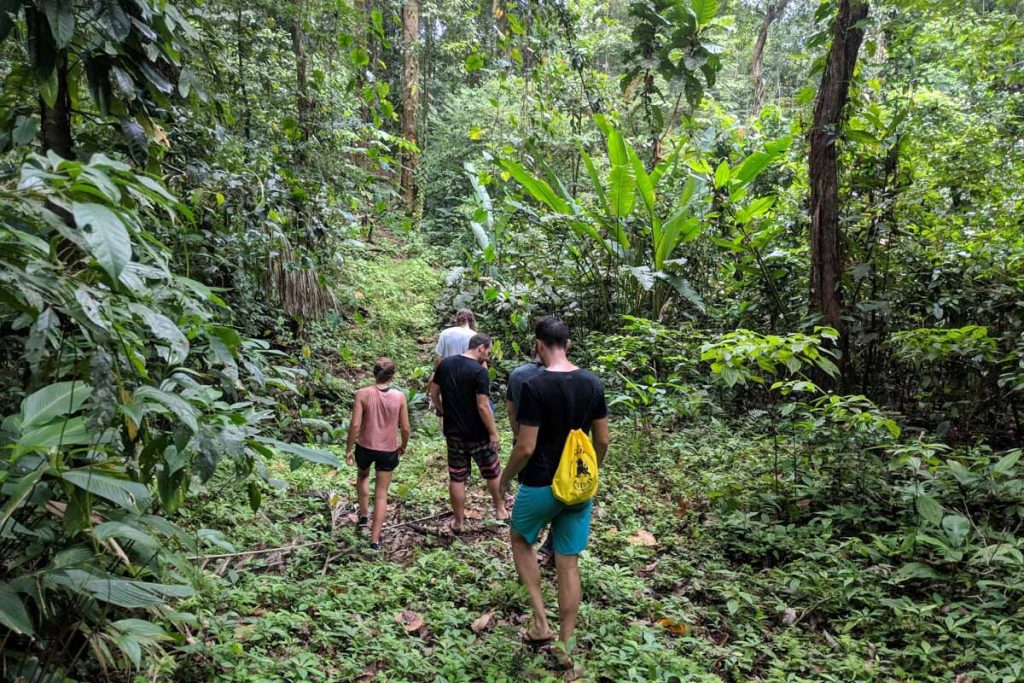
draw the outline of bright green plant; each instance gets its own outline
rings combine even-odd
[[[189,212],[153,178],[133,173],[127,165],[97,154],[88,162],[66,160],[52,154],[33,158],[23,167],[18,190],[5,188],[0,227],[0,323],[25,335],[19,365],[26,379],[18,410],[5,416],[0,434],[0,478],[4,482],[0,524],[5,549],[0,574],[0,623],[18,635],[6,641],[5,662],[9,669],[48,674],[48,664],[32,664],[34,653],[63,648],[69,641],[85,636],[98,665],[139,667],[143,650],[151,652],[169,637],[161,628],[143,624],[123,611],[146,609],[153,615],[166,614],[165,602],[192,594],[182,550],[196,553],[204,543],[223,543],[213,530],[188,535],[169,520],[194,489],[228,466],[233,479],[247,486],[251,506],[258,507],[262,490],[252,473],[267,479],[266,464],[278,449],[300,459],[338,465],[333,455],[278,441],[265,434],[270,388],[293,389],[294,372],[275,366],[265,343],[245,339],[217,321],[227,308],[206,286],[170,271],[167,251],[146,228],[147,223],[187,221]],[[1,397],[9,406],[21,393],[10,389]]]

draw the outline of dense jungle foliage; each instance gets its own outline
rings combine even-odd
[[[466,305],[496,342],[491,391],[500,406],[509,371],[529,359],[534,321],[555,312],[573,328],[572,358],[605,381],[613,435],[589,548],[582,557],[583,602],[577,636],[587,681],[1024,681],[1024,37],[1024,3],[1014,0],[489,0],[250,0],[0,0],[0,678],[6,681],[512,681],[557,679],[545,658],[519,640],[528,602],[510,561],[507,526],[488,518],[480,479],[470,482],[470,528],[458,539],[448,532],[444,443],[425,396],[436,334]],[[367,553],[343,449],[353,394],[379,355],[393,357],[412,409],[413,439],[393,482],[382,553]]]

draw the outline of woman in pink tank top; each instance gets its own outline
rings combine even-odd
[[[404,393],[389,386],[396,370],[394,362],[387,358],[379,358],[373,369],[375,384],[356,391],[348,436],[346,462],[358,466],[356,486],[359,510],[359,525],[366,524],[369,500],[369,473],[371,464],[375,469],[375,499],[371,531],[371,548],[379,550],[381,530],[387,507],[387,494],[393,471],[396,467],[408,444],[410,429],[407,401]],[[397,443],[399,430],[401,434],[401,444]]]

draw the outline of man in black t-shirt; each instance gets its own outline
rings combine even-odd
[[[609,442],[607,406],[602,383],[595,375],[572,364],[566,356],[570,332],[565,323],[552,315],[537,323],[535,349],[546,369],[523,384],[517,415],[519,426],[516,444],[502,477],[502,491],[517,477],[520,484],[512,516],[511,542],[517,571],[530,596],[534,616],[522,636],[529,642],[545,642],[555,637],[548,625],[540,582],[540,574],[533,546],[541,529],[550,522],[558,581],[560,638],[565,645],[564,650],[556,650],[566,667],[573,666],[567,647],[574,631],[580,598],[580,581],[577,561],[578,555],[587,545],[593,500],[569,507],[553,496],[551,485],[567,436],[572,429],[579,428],[591,435],[599,464],[603,463]]]
[[[471,472],[471,462],[475,460],[494,501],[496,517],[501,520],[508,519],[503,495],[499,488],[500,464],[498,455],[500,443],[489,398],[490,382],[488,371],[483,365],[488,359],[492,343],[490,338],[483,334],[476,334],[470,339],[466,353],[446,357],[438,364],[430,384],[430,395],[442,419],[448,454],[449,488],[453,509],[452,531],[460,534],[464,527],[465,501],[465,484]]]

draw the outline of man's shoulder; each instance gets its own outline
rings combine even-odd
[[[591,371],[581,368],[580,371],[580,376],[584,378],[589,382],[599,388],[603,390],[603,382],[596,374]]]
[[[543,372],[543,367],[541,364],[532,362],[520,366],[514,369],[510,375],[510,379],[525,380],[530,377],[535,376]]]

